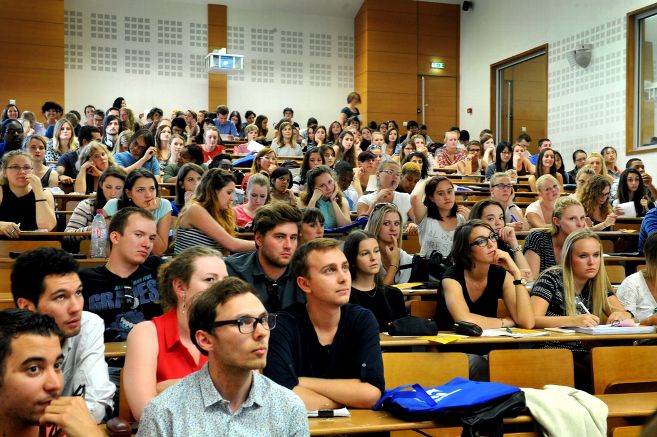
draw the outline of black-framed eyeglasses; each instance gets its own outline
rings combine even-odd
[[[266,314],[259,317],[245,316],[233,320],[215,321],[208,325],[208,329],[229,325],[237,325],[240,333],[245,334],[253,333],[256,329],[258,324],[262,324],[265,329],[270,330],[274,329],[276,325],[277,314],[273,313],[274,314]]]
[[[471,246],[485,247],[487,245],[489,241],[494,242],[498,241],[498,237],[495,233],[491,233],[488,237],[479,237],[473,241],[470,245]]]
[[[62,429],[58,426],[52,426],[48,434],[48,437],[59,437],[64,435]],[[86,385],[84,384],[80,384],[73,393],[72,396],[79,396],[83,398],[84,400],[86,393]]]
[[[512,189],[513,187],[513,185],[511,184],[507,184],[497,183],[499,184],[495,184],[491,187],[495,188],[506,189]]]

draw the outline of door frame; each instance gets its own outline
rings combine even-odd
[[[548,43],[528,50],[490,65],[490,127],[493,131],[495,136],[496,142],[500,142],[500,137],[501,131],[498,127],[497,108],[497,103],[500,97],[501,88],[497,86],[499,73],[500,70],[526,61],[542,55],[546,55],[545,70],[545,75],[546,79],[545,83],[546,107],[546,117],[547,115],[547,109],[548,61]]]

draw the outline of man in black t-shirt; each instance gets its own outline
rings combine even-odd
[[[116,213],[109,224],[108,235],[111,245],[111,252],[106,265],[94,268],[82,269],[79,273],[83,286],[85,301],[84,309],[97,314],[105,320],[105,342],[126,341],[129,332],[135,324],[162,314],[157,286],[157,274],[161,261],[159,257],[150,256],[157,232],[155,219],[147,210],[127,206]]]
[[[278,313],[276,328],[271,333],[265,375],[274,381],[294,391],[304,402],[308,410],[333,409],[342,407],[371,408],[382,395],[385,386],[377,320],[370,311],[357,305],[348,304],[351,290],[351,279],[348,263],[337,240],[323,238],[312,240],[297,249],[292,260],[293,276],[297,277],[297,284],[306,295],[307,304],[297,303]]]

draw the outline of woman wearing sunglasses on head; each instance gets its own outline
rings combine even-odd
[[[530,304],[529,294],[525,286],[525,280],[520,269],[508,253],[498,248],[497,242],[498,238],[493,228],[483,220],[471,220],[457,227],[454,236],[454,242],[451,255],[455,265],[448,268],[443,276],[442,285],[444,299],[438,299],[435,321],[439,322],[439,329],[451,330],[455,321],[465,321],[474,323],[485,329],[502,328],[517,326],[531,329],[534,325],[534,317]],[[487,363],[481,357],[469,355],[471,378],[478,379],[485,378]],[[498,299],[503,299],[510,316],[503,318],[497,318],[497,309]]]
[[[378,242],[381,255],[381,272],[382,282],[387,285],[409,282],[412,270],[411,268],[400,268],[403,266],[411,266],[413,257],[402,249],[402,217],[396,205],[389,203],[379,203],[374,208],[365,227],[365,231],[370,233],[375,236]]]
[[[164,390],[189,374],[202,368],[207,362],[207,356],[203,355],[193,344],[190,336],[187,313],[193,299],[211,285],[227,276],[226,266],[220,253],[202,245],[184,250],[159,268],[158,287],[162,304],[166,312],[162,315],[136,325],[128,336],[128,351],[126,355],[123,375],[126,395],[133,417],[139,420],[147,403]]]

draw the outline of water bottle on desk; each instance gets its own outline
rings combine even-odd
[[[98,209],[92,222],[91,231],[91,237],[90,258],[106,258],[107,256],[106,250],[107,238],[107,224],[105,218],[102,213],[102,209]]]

